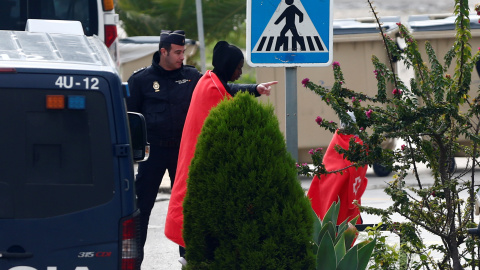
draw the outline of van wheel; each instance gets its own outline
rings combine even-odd
[[[373,168],[375,175],[376,175],[380,177],[384,177],[389,175],[391,172],[391,170],[380,164],[376,163],[373,164]]]

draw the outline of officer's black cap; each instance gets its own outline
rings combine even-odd
[[[169,43],[179,45],[185,46],[185,32],[182,30],[177,30],[173,31],[167,30],[162,30],[160,36],[160,42],[163,43]]]

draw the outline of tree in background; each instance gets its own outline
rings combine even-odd
[[[196,7],[196,0],[118,0],[116,8],[124,24],[124,28],[129,36],[141,36],[158,35],[162,29],[168,29],[170,30],[181,29],[186,31],[187,38],[195,40],[199,40],[198,35]],[[214,1],[202,1],[202,5],[205,39],[207,45],[221,40],[240,45],[244,44],[246,12],[246,1],[242,0],[218,0]]]

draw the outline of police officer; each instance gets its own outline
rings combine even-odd
[[[193,91],[202,74],[193,66],[183,65],[185,48],[185,33],[181,30],[174,31],[162,31],[160,36],[159,51],[154,53],[151,66],[136,71],[129,79],[128,83],[131,94],[127,101],[127,107],[129,111],[142,113],[146,120],[148,141],[150,145],[150,155],[147,161],[139,163],[136,181],[137,205],[140,210],[141,250],[141,257],[143,261],[143,249],[146,239],[149,219],[161,182],[166,170],[168,170],[172,188],[175,179],[179,147],[183,128]],[[232,95],[242,89],[259,96],[263,94],[270,94],[270,85],[258,84],[245,85],[231,84]],[[179,248],[182,256],[183,249]]]

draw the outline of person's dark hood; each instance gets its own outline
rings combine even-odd
[[[243,53],[237,46],[231,45],[225,41],[219,41],[215,46],[213,51],[213,55],[212,64],[214,67],[213,71],[219,78],[225,82],[230,81],[240,61],[244,59]]]

